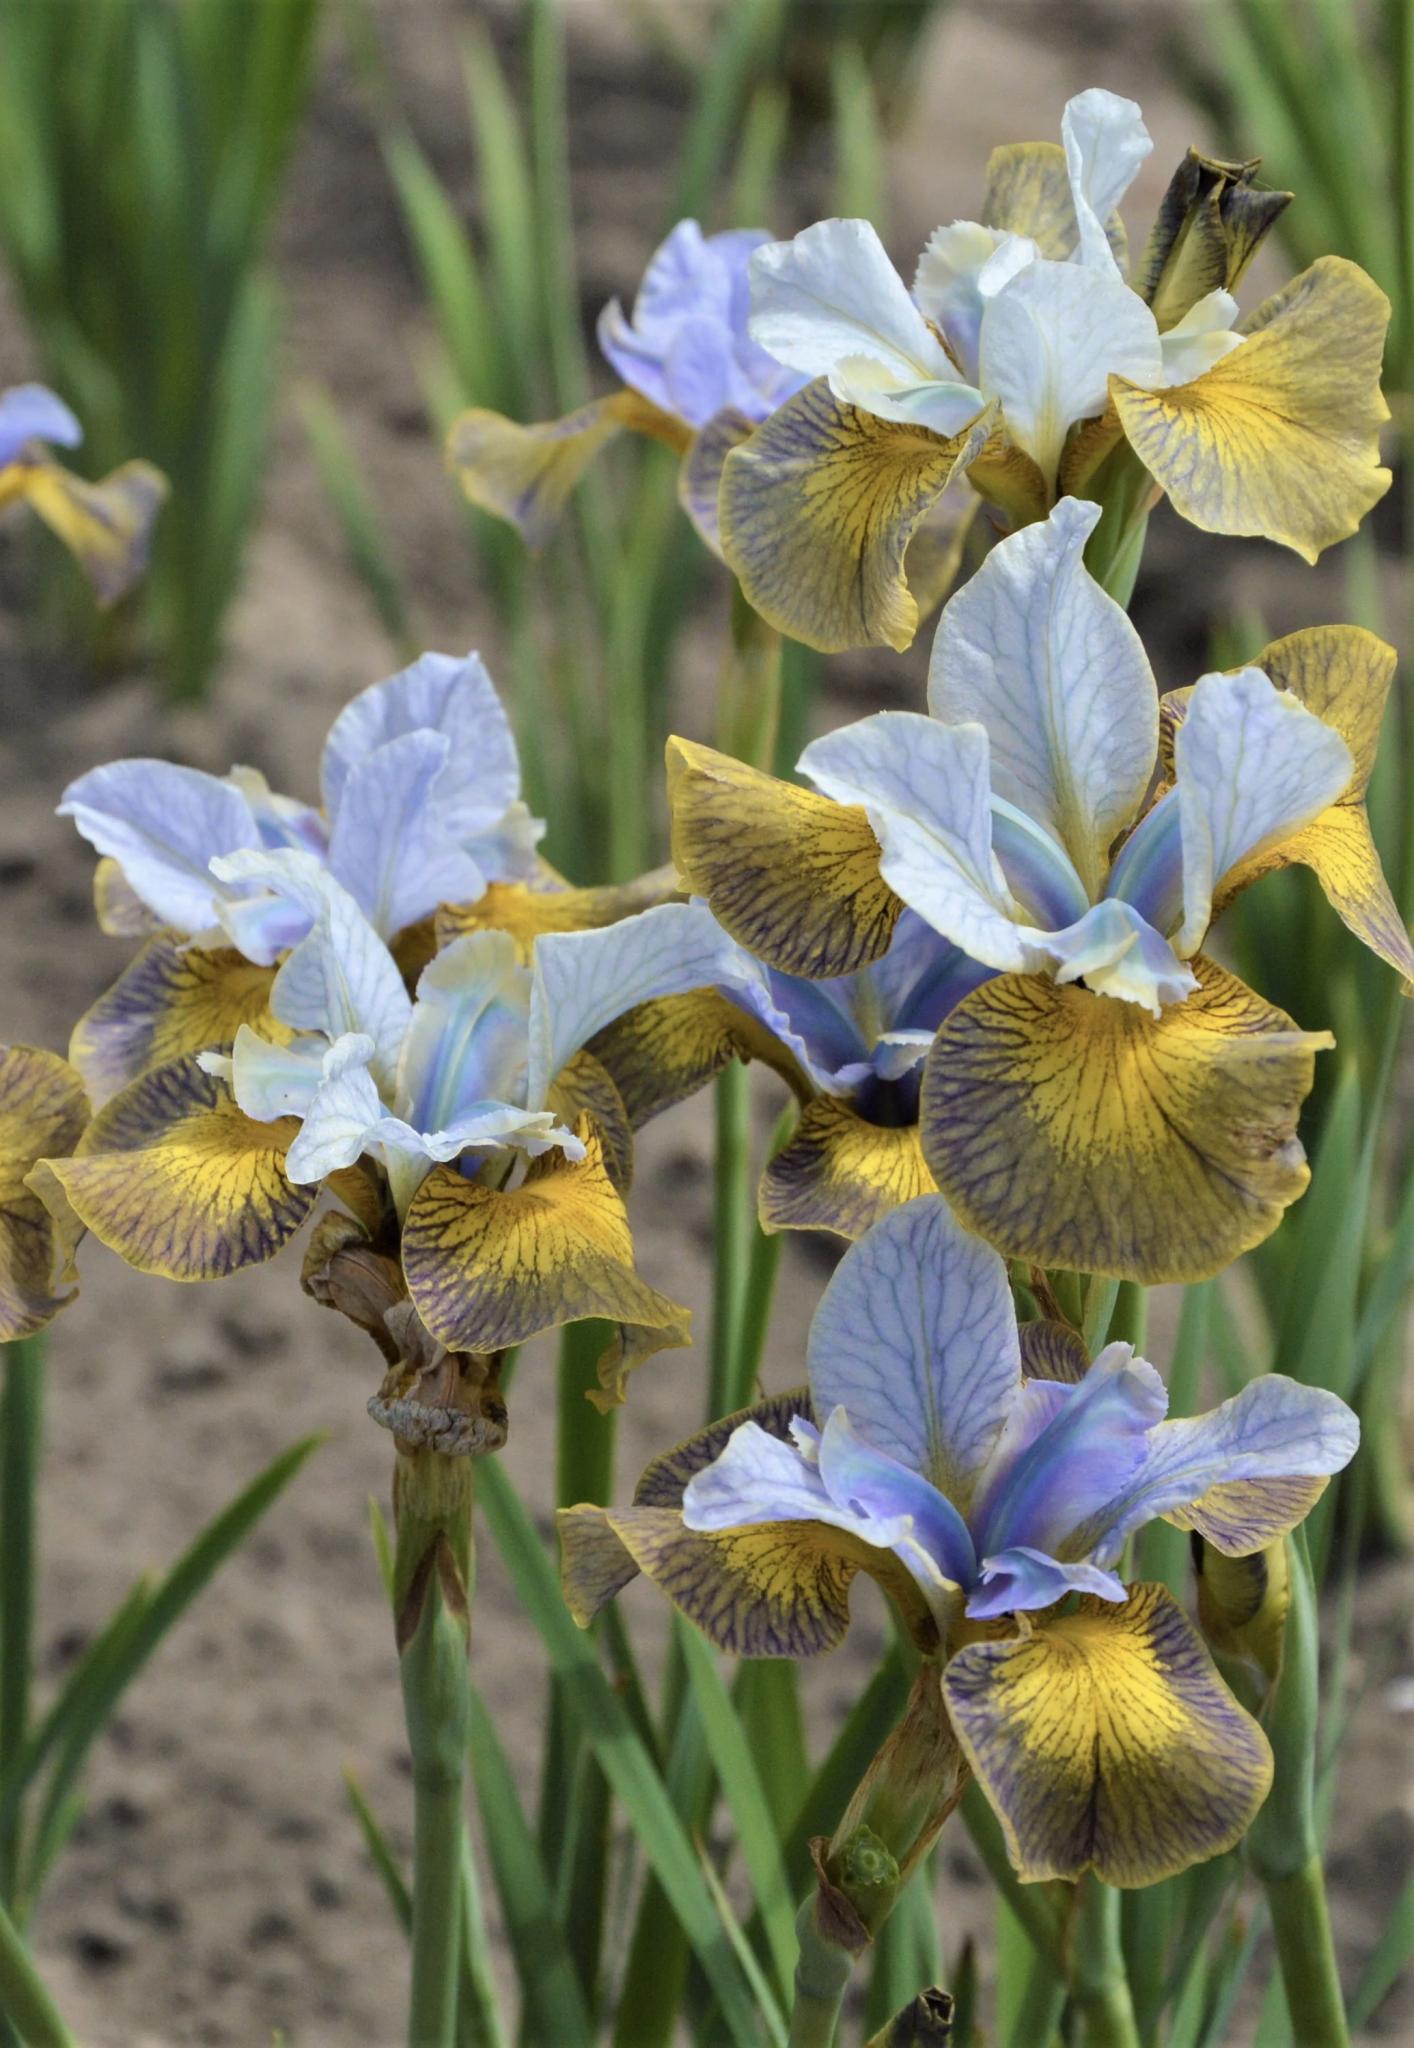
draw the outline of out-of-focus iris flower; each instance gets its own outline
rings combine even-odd
[[[424,966],[412,999],[396,960],[358,904],[314,852],[241,850],[212,862],[217,883],[261,891],[239,899],[264,928],[285,912],[305,931],[276,969],[266,1000],[273,1031],[239,1024],[231,1050],[183,1054],[140,1074],[102,1107],[69,1157],[48,1157],[32,1182],[63,1223],[75,1219],[137,1268],[181,1280],[211,1279],[271,1257],[299,1230],[324,1185],[347,1205],[372,1251],[393,1262],[423,1328],[450,1353],[489,1355],[564,1321],[600,1316],[619,1326],[619,1345],[604,1368],[607,1398],[619,1398],[623,1373],[655,1348],[686,1342],[687,1314],[637,1276],[623,1197],[632,1159],[628,1117],[609,1074],[583,1047],[627,1010],[713,982],[735,951],[703,906],[665,904],[601,929],[537,937],[523,966],[513,935],[491,929],[462,935]]]
[[[827,220],[751,258],[752,337],[811,383],[726,458],[719,505],[723,551],[755,610],[790,635],[827,650],[872,643],[908,646],[920,614],[903,572],[908,536],[956,473],[963,473],[1008,529],[1042,518],[1060,495],[1105,495],[1101,465],[1125,444],[1182,516],[1210,532],[1276,538],[1313,562],[1324,547],[1351,534],[1391,480],[1379,463],[1380,365],[1389,302],[1369,277],[1347,260],[1324,256],[1239,325],[1233,289],[1287,198],[1252,186],[1255,164],[1222,164],[1190,154],[1175,176],[1135,276],[1126,279],[1124,233],[1115,210],[1152,146],[1137,105],[1096,89],[1066,105],[1061,144],[1011,145],[992,154],[980,222],[956,221],[931,235],[909,292],[867,221]]]
[[[1076,1335],[1052,1323],[1017,1328],[1005,1265],[930,1195],[895,1210],[845,1255],[817,1309],[808,1346],[809,1386],[722,1422],[650,1465],[629,1508],[574,1507],[560,1513],[566,1597],[583,1625],[640,1570],[719,1646],[741,1655],[806,1656],[833,1647],[846,1633],[850,1581],[862,1569],[880,1581],[938,1675],[954,1734],[1004,1827],[1013,1861],[1023,1879],[1075,1878],[1088,1868],[1118,1885],[1151,1884],[1234,1845],[1267,1795],[1273,1766],[1265,1734],[1226,1689],[1198,1635],[1163,1585],[1125,1585],[1117,1572],[1128,1538],[1159,1515],[1195,1531],[1222,1556],[1249,1556],[1296,1526],[1358,1445],[1357,1419],[1334,1394],[1270,1374],[1200,1418],[1168,1421],[1160,1375],[1120,1343],[1088,1363]]]
[[[321,807],[280,795],[255,771],[239,767],[223,778],[160,760],[132,759],[96,768],[69,785],[60,808],[102,855],[96,886],[100,921],[108,931],[151,935],[131,966],[76,1026],[70,1055],[99,1103],[146,1068],[182,1053],[230,1044],[239,1025],[266,1018],[274,962],[309,932],[314,914],[307,899],[273,894],[253,881],[218,878],[212,862],[245,852],[297,849],[347,891],[381,939],[399,941],[400,958],[426,958],[432,947],[430,920],[440,903],[480,899],[491,883],[533,876],[542,826],[524,809],[515,737],[481,659],[428,654],[404,671],[362,692],[342,710],[326,738],[319,771]]]
[[[679,223],[653,256],[628,317],[616,299],[603,308],[598,327],[599,347],[626,387],[555,422],[522,426],[486,409],[468,410],[454,423],[448,445],[449,461],[470,501],[517,526],[530,546],[543,545],[585,468],[603,446],[625,427],[654,437],[684,456],[679,491],[684,508],[709,546],[718,551],[717,498],[723,460],[728,452],[805,381],[762,349],[748,332],[747,265],[753,252],[770,242],[765,231],[730,231],[705,237],[695,220]]]
[[[38,1332],[72,1298],[74,1274],[67,1269],[67,1251],[42,1200],[26,1183],[39,1159],[71,1153],[89,1120],[89,1106],[80,1076],[63,1060],[42,1048],[0,1045],[0,1343]]]
[[[1065,499],[1050,516],[1003,541],[944,612],[933,647],[928,715],[878,713],[811,744],[799,764],[821,794],[788,787],[705,750],[669,743],[676,863],[732,935],[774,970],[826,979],[881,958],[904,904],[958,952],[958,994],[929,1053],[920,1103],[923,1156],[962,1219],[1010,1256],[1152,1282],[1209,1275],[1268,1234],[1309,1177],[1294,1128],[1323,1036],[1308,1034],[1198,952],[1215,912],[1252,878],[1294,859],[1311,864],[1348,927],[1410,979],[1414,954],[1381,872],[1363,804],[1394,653],[1358,628],[1318,628],[1273,644],[1252,665],[1159,700],[1143,649],[1126,615],[1083,568],[1083,549],[1099,508]],[[1165,788],[1151,796],[1163,726]]]
[[[169,491],[165,477],[153,465],[141,460],[129,461],[95,484],[73,476],[49,455],[48,446],[75,448],[83,439],[81,426],[67,405],[43,385],[25,384],[0,393],[0,509],[18,500],[26,501],[79,561],[101,603],[108,606],[122,597],[145,572],[153,523]]]

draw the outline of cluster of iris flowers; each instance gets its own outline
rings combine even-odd
[[[75,1027],[68,1061],[24,1047],[0,1054],[0,1335],[34,1331],[70,1297],[84,1231],[145,1272],[205,1281],[272,1257],[312,1219],[303,1283],[374,1337],[386,1367],[369,1409],[398,1442],[401,1516],[424,1544],[438,1512],[411,1506],[427,1463],[494,1451],[506,1436],[500,1360],[537,1331],[592,1317],[613,1326],[596,1399],[620,1401],[629,1369],[689,1337],[689,1316],[636,1267],[628,1208],[635,1131],[739,1059],[771,1065],[799,1106],[758,1193],[763,1227],[825,1229],[850,1243],[815,1312],[803,1385],[712,1426],[649,1465],[632,1503],[562,1511],[564,1595],[585,1625],[640,1571],[725,1650],[804,1658],[841,1640],[856,1572],[878,1579],[917,1652],[932,1793],[899,1858],[916,1860],[972,1778],[993,1805],[1019,1877],[1149,1885],[1236,1844],[1268,1795],[1272,1749],[1170,1591],[1125,1577],[1132,1536],[1163,1516],[1224,1559],[1272,1558],[1357,1447],[1357,1422],[1337,1396],[1271,1372],[1204,1417],[1171,1419],[1155,1366],[1064,1312],[1060,1283],[1206,1279],[1268,1236],[1309,1179],[1296,1123],[1327,1035],[1308,1032],[1205,952],[1214,921],[1242,888],[1289,861],[1311,866],[1345,925],[1409,981],[1414,953],[1383,877],[1363,809],[1394,653],[1366,631],[1333,625],[1288,635],[1239,669],[1164,689],[1123,606],[1149,508],[1161,497],[1210,532],[1267,535],[1309,557],[1353,530],[1389,482],[1378,462],[1383,297],[1354,265],[1327,257],[1240,322],[1235,289],[1286,196],[1191,152],[1132,271],[1117,207],[1150,145],[1135,106],[1094,90],[1066,107],[1061,142],[996,152],[979,219],[937,229],[906,289],[867,222],[823,221],[788,243],[680,224],[654,259],[632,312],[606,308],[599,338],[624,390],[547,426],[466,414],[450,449],[467,494],[542,540],[588,460],[619,430],[645,431],[680,451],[682,505],[765,623],[822,648],[908,643],[977,514],[998,537],[938,619],[925,710],[874,713],[811,743],[792,782],[685,738],[668,745],[673,864],[625,886],[574,887],[540,857],[509,723],[481,660],[430,655],[350,703],[324,743],[317,805],[276,793],[260,775],[123,760],[79,777],[60,807],[97,851],[100,923],[141,942],[132,963]],[[10,394],[25,437],[69,438],[62,413]],[[400,1646],[417,1634],[428,1574],[401,1570]],[[58,472],[36,455],[28,488],[43,512]]]

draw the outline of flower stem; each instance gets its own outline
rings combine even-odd
[[[787,2048],[832,2048],[841,2010],[852,1973],[854,1958],[848,1950],[825,1938],[818,1923],[816,1894],[812,1893],[800,1909],[796,1924],[799,1952],[795,1974],[795,1994]]]
[[[1083,1880],[1071,1952],[1071,1992],[1082,2019],[1084,2048],[1140,2048],[1140,2039],[1123,1961],[1119,1892],[1091,1875]]]
[[[413,1766],[414,1832],[412,1973],[408,2048],[455,2048],[459,1972],[464,1769],[471,1721],[466,1669],[472,1577],[471,1466],[467,1459],[399,1447],[394,1496],[398,1535],[394,1566],[394,1607],[407,1731]]]
[[[1295,2048],[1348,2048],[1349,2036],[1328,1911],[1321,1858],[1315,1853],[1302,1867],[1285,1876],[1267,1879],[1266,1888]]]
[[[731,1412],[735,1362],[751,1249],[753,1210],[751,1183],[751,1131],[748,1068],[734,1060],[718,1077],[715,1086],[716,1136],[714,1178],[714,1249],[709,1422]]]

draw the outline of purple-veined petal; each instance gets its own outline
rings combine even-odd
[[[985,1557],[981,1563],[977,1587],[968,1598],[965,1611],[973,1619],[995,1618],[1008,1613],[1039,1610],[1050,1606],[1074,1591],[1121,1603],[1128,1595],[1119,1577],[1090,1563],[1062,1563],[1034,1548],[1018,1545]]]
[[[486,878],[449,829],[446,812],[436,795],[449,764],[451,744],[446,735],[431,728],[400,734],[351,766],[343,782],[330,840],[328,860],[331,873],[354,897],[379,935],[386,938],[430,915],[441,902],[473,902],[485,892]]]
[[[861,1436],[842,1406],[830,1414],[818,1440],[817,1460],[820,1477],[834,1506],[859,1518],[859,1531],[866,1540],[895,1550],[923,1585],[971,1585],[977,1563],[965,1522],[951,1502],[919,1472],[874,1447]]]
[[[922,1196],[895,1209],[847,1252],[827,1286],[811,1326],[807,1355],[813,1399],[820,1414],[842,1405],[871,1445],[926,1477],[963,1512],[995,1443],[1020,1377],[1020,1355],[1014,1311],[1004,1263],[984,1242],[961,1229],[940,1196]]]
[[[195,936],[215,926],[217,902],[226,893],[213,880],[210,864],[213,857],[260,846],[260,834],[249,804],[240,791],[219,778],[194,769],[154,759],[130,759],[95,768],[69,785],[58,808],[99,852],[117,860],[130,887],[168,926]]]

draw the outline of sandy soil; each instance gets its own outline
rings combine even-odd
[[[88,1772],[86,1811],[43,1904],[39,1954],[67,2014],[91,2048],[260,2044],[279,2028],[300,2048],[392,2048],[400,2032],[404,1952],[339,1787],[342,1767],[354,1767],[396,1844],[407,1846],[408,1785],[394,1657],[366,1533],[365,1499],[386,1492],[390,1445],[363,1414],[378,1362],[344,1326],[300,1298],[293,1258],[213,1288],[180,1290],[145,1280],[90,1246],[82,1298],[54,1330],[49,1395],[39,1684],[51,1688],[139,1571],[164,1564],[278,1449],[309,1430],[327,1433],[315,1459],[133,1689]],[[88,851],[50,813],[68,776],[94,761],[149,750],[214,768],[241,758],[295,790],[310,783],[322,731],[348,695],[392,666],[363,596],[345,568],[297,422],[285,411],[218,698],[208,710],[159,718],[140,678],[93,686],[25,649],[13,574],[0,623],[1,1036],[62,1048],[71,1022],[120,967],[127,951],[91,926]],[[422,416],[411,359],[423,319],[392,206],[343,54],[331,47],[289,192],[278,257],[289,300],[288,371],[325,378],[388,509],[428,646],[496,648],[460,520]],[[1142,219],[1194,125],[1164,82],[1152,45],[1157,9],[956,6],[928,45],[917,105],[894,159],[894,243],[907,257],[936,220],[970,211],[991,142],[1052,132],[1065,94],[1099,81],[1140,97],[1160,144],[1133,202]],[[1357,1643],[1365,1689],[1345,1740],[1331,1864],[1339,1935],[1352,1980],[1369,1954],[1414,1842],[1409,1710],[1414,1706],[1407,1578],[1385,1565],[1363,1589]],[[632,286],[660,226],[658,165],[671,159],[682,112],[612,6],[571,5],[577,206],[585,234],[585,305]],[[1197,673],[1205,609],[1259,603],[1288,626],[1339,613],[1338,571],[1311,574],[1263,549],[1222,548],[1160,520],[1140,596],[1142,621],[1175,682]],[[643,1270],[706,1316],[709,1112],[698,1102],[665,1117],[644,1140],[635,1203]],[[473,191],[450,40],[452,0],[382,0],[394,76],[418,131],[467,204]],[[494,1557],[486,1556],[476,1626],[476,1670],[520,1770],[529,1772],[538,1651]],[[702,1398],[699,1358],[678,1353],[641,1375],[624,1424],[623,1475],[695,1423]],[[547,1357],[527,1360],[515,1392],[509,1463],[547,1528],[554,1409]],[[826,1255],[798,1241],[787,1247],[767,1378],[792,1381]],[[812,1724],[835,1726],[877,1638],[868,1620],[848,1649],[808,1675]],[[986,1926],[984,1894],[965,1848],[948,1851],[942,1924],[956,1932]],[[839,664],[839,704],[880,700],[874,657]],[[1414,2004],[1394,1998],[1369,2038],[1410,2039]],[[659,1605],[640,1589],[629,1612],[645,1639],[662,1627]],[[14,320],[0,358],[5,383],[28,369]],[[822,178],[802,164],[799,220],[820,209]]]

